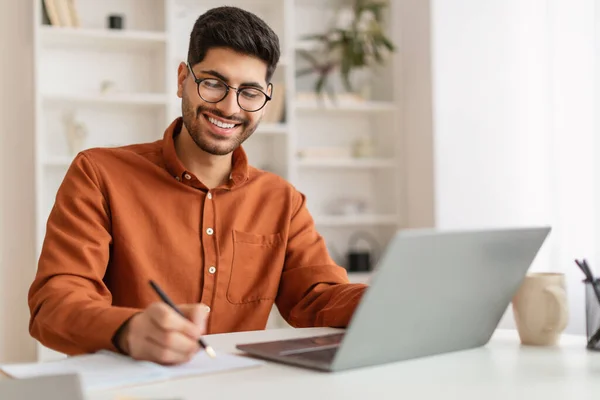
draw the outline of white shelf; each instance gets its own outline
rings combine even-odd
[[[396,162],[394,159],[378,158],[304,158],[298,158],[298,166],[308,168],[360,168],[358,169],[367,168],[396,168]]]
[[[393,214],[384,214],[380,215],[370,214],[364,214],[362,215],[323,215],[314,217],[315,224],[320,226],[335,227],[341,227],[367,225],[375,226],[378,225],[382,226],[385,225],[396,225],[398,221],[398,217]]]
[[[129,50],[142,49],[157,48],[166,44],[166,35],[162,32],[98,29],[91,29],[64,27],[45,26],[40,26],[40,38],[43,46],[52,47],[74,46],[113,47],[121,48]]]
[[[96,105],[117,105],[140,106],[167,106],[169,102],[166,95],[162,94],[143,93],[137,94],[128,94],[113,93],[109,94],[46,94],[42,95],[43,101],[47,103],[55,102],[58,103],[72,103]]]
[[[355,102],[345,102],[341,101],[337,105],[332,103],[328,99],[322,102],[316,101],[307,101],[299,100],[296,104],[297,111],[314,112],[330,111],[343,112],[391,112],[396,110],[395,104],[390,102],[373,101]]]

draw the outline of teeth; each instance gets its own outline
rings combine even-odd
[[[229,129],[234,127],[236,125],[234,124],[230,124],[224,123],[211,117],[209,117],[208,120],[213,124],[219,127]]]

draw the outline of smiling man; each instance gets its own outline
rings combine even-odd
[[[163,364],[175,364],[187,361],[199,350],[197,339],[204,334],[264,329],[274,303],[290,325],[298,327],[321,326],[346,327],[366,286],[349,283],[344,269],[333,263],[306,207],[306,198],[282,178],[250,166],[242,145],[255,131],[272,95],[276,96],[271,80],[280,55],[279,42],[274,32],[258,17],[239,8],[219,7],[204,13],[195,23],[190,38],[188,60],[178,67],[177,79],[183,114],[167,127],[161,140],[117,148],[92,148],[78,154],[64,178],[49,218],[36,276],[29,293],[30,333],[45,346],[72,355],[107,349]],[[148,283],[153,279],[182,309],[185,319],[160,301]]]

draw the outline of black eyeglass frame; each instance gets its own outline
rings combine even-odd
[[[215,104],[220,102],[224,100],[228,95],[230,90],[233,90],[236,94],[236,101],[239,107],[243,110],[247,112],[255,112],[259,111],[264,108],[268,101],[272,100],[272,96],[270,96],[265,92],[259,88],[253,86],[251,87],[246,87],[238,88],[231,86],[219,79],[214,77],[206,78],[197,78],[189,63],[187,63],[188,68],[191,73],[194,80],[197,86],[197,93],[201,99],[209,103]],[[222,98],[216,101],[210,101],[203,98],[200,94],[200,84],[206,80],[216,80],[222,83],[226,88],[225,92]],[[255,110],[248,110],[240,105],[239,99],[240,91],[245,89],[253,89],[258,91],[264,94],[265,100],[262,106]],[[266,86],[271,88],[271,93],[273,90],[273,85],[274,84],[270,83]]]

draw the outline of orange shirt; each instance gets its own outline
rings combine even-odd
[[[264,329],[273,304],[277,305],[282,316],[293,326],[346,326],[366,286],[361,284],[350,284],[345,270],[330,259],[323,239],[316,230],[304,196],[282,178],[249,166],[245,151],[240,147],[234,152],[230,181],[225,185],[209,190],[184,167],[176,155],[173,137],[179,133],[182,121],[179,117],[167,128],[163,139],[155,142],[122,147],[89,149],[77,155],[58,190],[55,203],[49,217],[36,277],[29,290],[30,334],[44,345],[69,355],[106,349],[117,351],[112,342],[113,335],[126,320],[158,299],[147,282],[154,279],[176,303],[204,303],[211,308],[207,333],[217,333]]]

